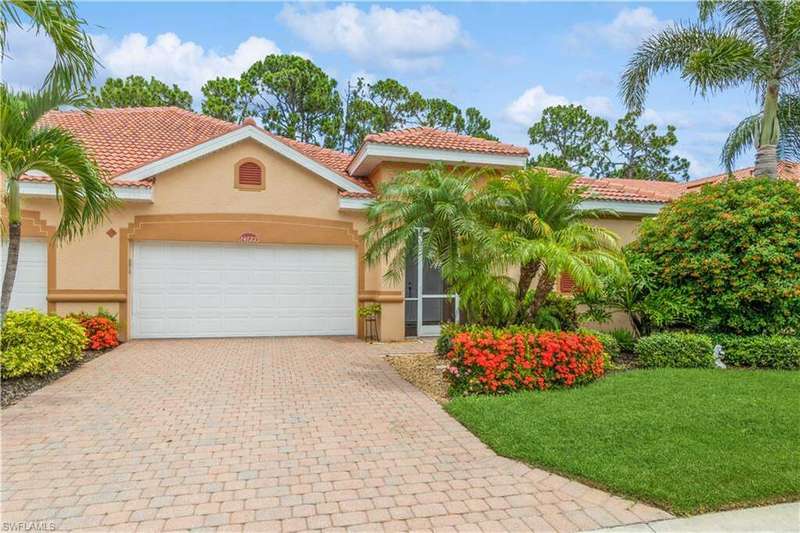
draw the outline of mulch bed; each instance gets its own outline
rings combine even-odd
[[[110,351],[111,350],[100,350],[98,351],[88,351],[84,352],[83,359],[68,366],[63,367],[55,373],[44,376],[33,376],[5,379],[0,380],[0,407],[5,408],[16,403],[37,390],[55,381],[76,369],[83,364],[96,358]]]
[[[443,374],[443,367],[447,364],[446,360],[438,357],[434,354],[403,354],[387,356],[388,361],[403,378],[417,387],[442,405],[449,401],[448,392],[449,385]]]

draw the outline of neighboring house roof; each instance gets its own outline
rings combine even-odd
[[[778,161],[778,174],[779,178],[800,183],[800,163],[788,161]],[[687,190],[693,190],[710,183],[718,183],[727,179],[731,176],[727,173],[720,174],[688,182],[686,185]],[[748,167],[732,171],[732,177],[738,180],[753,176],[754,167]]]
[[[428,127],[412,128],[368,135],[364,139],[365,143],[387,144],[437,149],[510,155],[521,155],[526,156],[530,154],[527,148],[474,137]]]
[[[593,179],[589,178],[580,178],[576,181],[581,185],[588,187],[590,195],[598,199],[619,201],[652,202],[662,203],[668,202],[682,195],[685,191],[685,185],[680,183],[663,181],[614,178]]]

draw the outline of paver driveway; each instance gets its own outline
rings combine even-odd
[[[572,530],[639,522],[669,516],[662,511],[634,503],[495,455],[419,390],[402,380],[381,357],[388,351],[399,352],[431,348],[423,344],[367,345],[353,339],[319,338],[133,341],[91,362],[2,412],[2,520],[7,523],[42,521],[59,529],[91,528],[154,531],[164,529],[219,528],[225,530],[290,531],[341,527],[368,530],[395,529]]]

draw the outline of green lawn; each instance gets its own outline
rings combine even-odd
[[[577,389],[496,396],[458,398],[448,403],[447,410],[499,454],[568,475],[616,493],[647,501],[678,514],[691,514],[731,507],[800,499],[800,371],[701,370],[657,369],[613,374],[594,384]]]

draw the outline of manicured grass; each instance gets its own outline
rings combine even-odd
[[[726,508],[800,499],[800,371],[657,369],[617,373],[586,387],[568,390],[453,399],[446,409],[499,454],[581,479],[616,493],[650,502],[678,514],[691,514]]]

